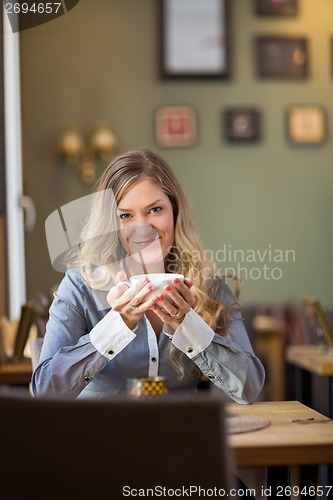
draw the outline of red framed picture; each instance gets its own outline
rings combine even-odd
[[[173,106],[159,106],[155,111],[155,135],[157,146],[168,148],[177,147],[190,147],[195,145],[198,139],[197,118],[196,110],[193,106],[187,105],[175,105]]]

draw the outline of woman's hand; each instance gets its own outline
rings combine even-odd
[[[158,296],[159,304],[154,304],[150,307],[161,320],[169,325],[175,330],[176,330],[183,320],[185,316],[195,304],[195,298],[193,294],[190,290],[193,284],[192,278],[185,278],[184,283],[177,278],[172,281],[172,285],[165,285],[163,294]]]
[[[112,309],[120,313],[124,321],[129,328],[133,329],[146,312],[158,299],[157,297],[153,297],[149,300],[143,301],[145,295],[153,289],[153,285],[149,282],[147,278],[144,278],[139,282],[132,285],[127,281],[127,277],[125,272],[121,271],[116,274],[117,285],[113,286],[110,290],[107,296],[107,302],[111,305]]]

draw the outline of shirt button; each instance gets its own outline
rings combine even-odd
[[[85,376],[84,379],[87,383],[88,382],[91,380],[91,377],[89,376]]]
[[[114,354],[114,352],[111,348],[108,352],[109,356],[110,355]]]
[[[188,347],[187,350],[188,353],[192,353],[193,352],[193,348],[192,347]]]
[[[210,375],[209,373],[208,378],[212,380],[213,378],[214,380],[215,376],[211,374]]]
[[[151,360],[154,364],[157,360],[156,357],[152,357]]]

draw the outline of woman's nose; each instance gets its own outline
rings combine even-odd
[[[141,238],[147,238],[152,239],[156,237],[157,231],[146,221],[141,225],[135,226],[133,233],[136,237]]]
[[[139,228],[143,228],[150,225],[149,224],[147,218],[145,215],[138,215],[135,219],[135,225]]]

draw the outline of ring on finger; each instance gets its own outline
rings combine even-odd
[[[136,305],[129,304],[132,310],[134,310],[138,307]]]
[[[182,314],[179,309],[175,314],[171,315],[173,317],[179,318],[183,315]]]
[[[128,288],[131,286],[130,282],[128,281],[124,281],[126,280],[117,282],[117,286],[125,284]]]

